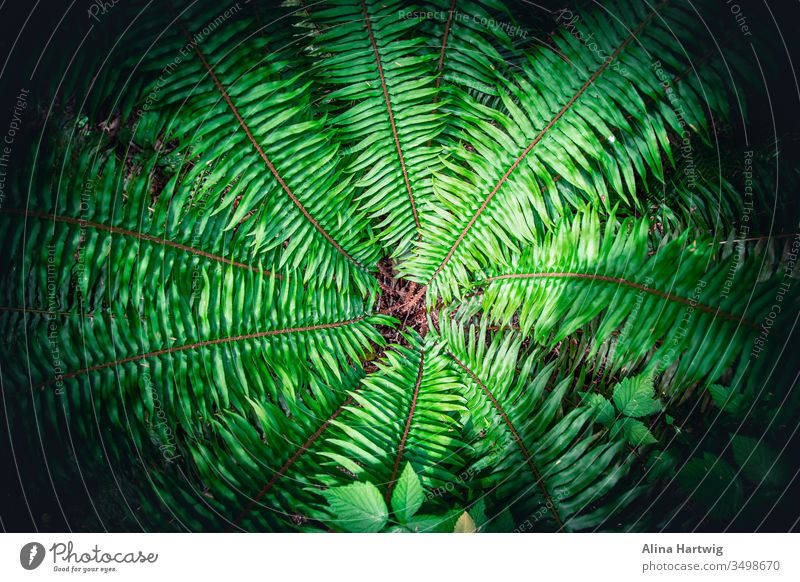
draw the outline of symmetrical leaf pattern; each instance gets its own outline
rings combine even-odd
[[[125,482],[137,499],[126,518],[145,528],[199,530],[487,531],[519,528],[562,531],[621,528],[633,501],[652,495],[664,473],[656,452],[668,439],[661,413],[706,391],[732,411],[754,396],[757,374],[746,366],[785,271],[764,271],[762,256],[719,253],[743,208],[739,190],[711,160],[718,121],[727,119],[733,86],[725,64],[698,52],[702,26],[687,3],[619,0],[583,9],[567,27],[555,12],[522,19],[519,8],[496,0],[342,0],[240,3],[222,10],[212,1],[157,1],[150,9],[126,2],[113,15],[135,32],[113,38],[102,60],[81,56],[56,89],[63,111],[47,119],[34,162],[11,179],[0,213],[4,393],[21,395],[11,423],[18,429],[35,416],[43,440],[60,441],[85,472],[130,465],[138,475]],[[685,139],[705,161],[687,184]]]

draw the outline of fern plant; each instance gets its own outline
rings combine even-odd
[[[782,293],[783,314],[772,314],[781,285],[794,285],[793,266],[767,257],[797,250],[797,238],[757,245],[736,240],[745,219],[753,238],[770,234],[763,210],[742,215],[747,195],[711,163],[721,126],[735,126],[728,104],[738,95],[727,69],[746,70],[747,62],[704,57],[701,23],[685,4],[626,2],[533,14],[495,0],[427,0],[416,4],[371,0],[237,4],[220,11],[218,2],[199,1],[116,6],[93,42],[107,50],[82,51],[53,89],[60,114],[40,112],[42,129],[27,167],[15,175],[3,208],[3,390],[19,392],[11,420],[18,444],[34,422],[41,437],[36,446],[60,483],[77,473],[111,478],[122,512],[117,528],[274,531],[572,531],[663,528],[677,516],[658,501],[680,473],[678,497],[706,511],[709,475],[734,473],[721,452],[704,448],[702,434],[686,437],[687,407],[713,401],[717,415],[738,414],[747,407],[789,411],[796,401],[770,367],[786,339],[797,293]],[[742,440],[733,449],[747,474],[783,475],[785,462],[766,442]],[[766,320],[775,349],[760,350]],[[748,464],[755,448],[771,466]],[[781,388],[762,394],[766,380]]]

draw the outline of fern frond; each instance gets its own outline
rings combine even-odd
[[[45,462],[45,485],[79,483],[103,527],[92,478],[119,489],[125,527],[197,531],[571,531],[684,527],[692,521],[673,501],[721,520],[760,462],[777,459],[775,435],[787,433],[800,405],[787,359],[796,341],[797,259],[800,248],[795,205],[776,186],[796,177],[788,141],[748,134],[742,145],[745,99],[763,107],[747,78],[763,79],[748,55],[726,47],[737,35],[716,36],[724,52],[702,40],[717,12],[676,3],[618,0],[551,11],[494,0],[325,0],[321,3],[249,1],[221,9],[211,0],[121,2],[81,42],[88,48],[36,76],[41,103],[21,97],[13,116],[30,115],[15,136],[13,167],[0,158],[1,379],[11,440]],[[735,495],[710,501],[705,476],[728,479]],[[791,472],[772,474],[768,494],[778,491]],[[767,445],[758,445],[758,432],[775,424]]]
[[[653,373],[660,372],[681,358],[673,380],[673,391],[705,376],[715,378],[737,357],[750,348],[759,323],[764,316],[768,299],[757,292],[750,298],[730,291],[734,288],[758,287],[756,270],[729,260],[716,265],[711,262],[714,250],[708,241],[691,241],[682,236],[650,252],[647,221],[627,219],[618,225],[613,219],[607,223],[603,234],[596,213],[586,212],[572,221],[567,220],[539,246],[531,247],[520,255],[509,271],[491,273],[484,280],[483,306],[492,321],[505,324],[516,318],[523,333],[543,345],[552,346],[597,317],[601,317],[593,333],[598,345],[617,331],[614,356],[617,366],[643,358],[654,346],[659,347],[647,365]]]
[[[404,18],[405,8],[403,2],[343,1],[308,10],[310,19],[321,32],[315,39],[314,55],[321,56],[318,73],[320,82],[331,89],[322,98],[347,160],[346,173],[355,178],[359,193],[356,199],[358,206],[371,217],[374,228],[379,232],[382,246],[393,258],[403,258],[419,235],[420,223],[419,208],[430,195],[430,176],[437,154],[430,144],[442,130],[443,120],[435,104],[439,91],[436,82],[435,55],[421,51],[426,41],[414,19]]]
[[[602,51],[593,54],[568,32],[560,34],[558,44],[567,61],[551,49],[538,49],[512,81],[499,76],[496,82],[508,113],[502,113],[477,104],[465,94],[450,103],[460,122],[462,144],[449,150],[453,162],[444,161],[447,172],[434,176],[438,207],[429,219],[417,259],[404,268],[404,274],[430,287],[429,300],[449,299],[468,274],[493,262],[500,262],[519,244],[534,241],[570,207],[585,201],[608,209],[617,202],[634,205],[630,199],[636,189],[636,175],[663,178],[662,152],[671,150],[669,131],[684,133],[685,126],[670,107],[659,81],[664,65],[655,70],[649,55],[671,22],[682,18],[684,8],[659,5],[653,12],[641,5],[620,11],[638,19],[625,24],[588,22]],[[573,185],[577,197],[563,198],[555,184],[556,175]],[[694,128],[708,127],[705,118],[691,119]],[[611,67],[619,61],[625,74]],[[565,164],[561,152],[570,152]],[[691,36],[691,28],[680,31]]]
[[[458,419],[465,411],[463,399],[459,392],[460,383],[449,362],[438,347],[416,335],[410,335],[405,338],[411,346],[394,346],[385,353],[385,361],[378,362],[378,370],[366,376],[359,394],[353,394],[354,404],[335,423],[336,429],[329,438],[325,455],[360,480],[366,480],[386,490],[387,499],[391,497],[403,464],[411,463],[426,489],[430,490],[454,481],[465,453],[458,437]]]
[[[485,320],[480,327],[466,327],[459,322],[448,318],[440,321],[441,336],[450,356],[461,370],[468,385],[469,420],[464,428],[475,448],[474,462],[468,471],[474,475],[475,486],[484,491],[501,507],[509,507],[521,522],[532,519],[536,530],[566,531],[594,527],[600,524],[620,506],[619,499],[605,507],[600,502],[626,474],[630,458],[621,441],[593,432],[592,428],[595,412],[592,408],[579,406],[566,413],[562,413],[562,402],[573,392],[575,379],[571,374],[558,375],[554,362],[543,366],[536,351],[526,354],[522,350],[522,335],[516,332],[501,332],[489,337]],[[629,501],[635,490],[630,490],[625,500]]]

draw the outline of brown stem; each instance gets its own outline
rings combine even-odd
[[[14,209],[0,209],[0,212],[10,214],[69,224],[78,225],[82,227],[130,237],[204,257],[213,261],[230,265],[238,268],[247,269],[266,276],[270,275],[283,280],[281,275],[220,256],[209,253],[202,250],[146,234],[98,223],[65,216],[30,210]]]
[[[535,479],[536,484],[539,486],[546,501],[546,507],[548,507],[558,527],[557,531],[562,532],[564,525],[562,519],[558,512],[555,504],[547,488],[540,471],[534,462],[531,454],[527,449],[521,437],[508,416],[498,401],[484,383],[464,364],[451,352],[448,349],[448,354],[458,366],[462,368],[473,381],[476,382],[490,400],[507,426]]]
[[[420,235],[420,223],[414,198],[396,125],[387,86],[385,79],[379,51],[365,2],[361,0],[361,3],[364,16],[365,27],[368,32],[372,46],[376,62],[381,85],[389,117],[395,145],[412,211],[419,237]]]
[[[344,250],[309,212],[286,183],[258,142],[237,108],[209,62],[181,20],[178,18],[177,22],[196,54],[231,111],[249,140],[272,174],[290,199],[302,214],[323,237],[341,254],[364,272],[368,272],[367,268]]]
[[[166,348],[113,361],[78,370],[61,376],[61,381],[96,371],[154,357],[210,346],[271,336],[335,328],[355,323],[363,320],[365,316],[361,316],[350,320],[309,326],[265,331],[242,335],[203,341],[185,345]],[[54,378],[36,385],[39,388],[56,383],[59,379]]]
[[[348,396],[342,404],[288,459],[273,475],[257,495],[253,498],[250,501],[233,522],[234,527],[238,526],[243,519],[248,515],[253,508],[264,496],[286,473],[289,469],[311,446],[325,431],[333,421],[342,413],[345,408],[353,402],[352,396]]]
[[[665,1],[645,18],[640,24],[603,63],[561,109],[536,136],[509,168],[497,183],[462,231],[429,281],[428,285],[442,271],[475,223],[505,182],[544,136],[611,63],[648,23],[666,2]]]
[[[413,390],[411,403],[403,434],[400,441],[390,480],[389,481],[385,498],[388,506],[396,482],[397,476],[414,415],[416,407],[424,370],[424,347],[420,354],[420,358],[417,377]]]
[[[737,315],[693,301],[689,299],[648,287],[648,286],[633,282],[623,278],[583,273],[561,272],[546,272],[544,273],[529,273],[500,275],[487,278],[484,282],[489,282],[501,280],[520,279],[555,278],[564,278],[583,279],[613,283],[642,291],[671,301],[690,306],[701,311],[738,323],[740,322],[757,330],[757,325]]]

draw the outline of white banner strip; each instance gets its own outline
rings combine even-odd
[[[6,534],[0,536],[0,580],[115,580],[177,580],[314,580],[335,581],[484,580],[577,580],[638,580],[800,580],[800,537],[792,534],[484,534],[473,535],[443,534],[400,535],[282,534]]]

